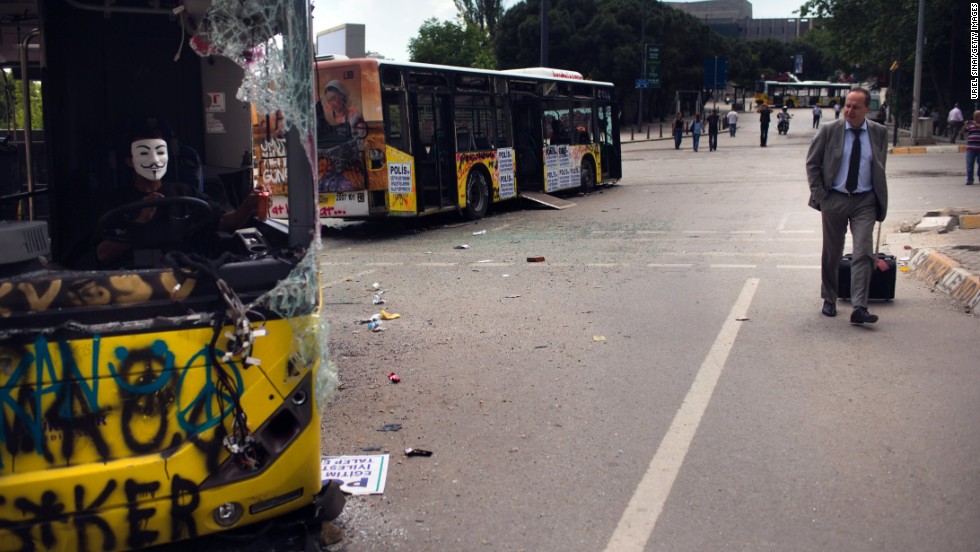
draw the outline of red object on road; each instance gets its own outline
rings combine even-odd
[[[396,373],[393,372],[389,373],[388,378],[391,382],[395,383],[399,383],[401,380],[399,376]]]

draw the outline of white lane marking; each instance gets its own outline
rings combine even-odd
[[[741,235],[748,234],[764,234],[765,232],[766,231],[756,230],[747,230],[745,231],[730,231],[729,234]]]
[[[759,283],[759,279],[753,277],[747,281],[701,366],[691,387],[625,510],[605,549],[606,552],[643,551],[652,533],[704,414],[742,324],[738,319],[745,318]]]
[[[758,266],[754,264],[709,264],[709,268],[736,268],[753,269]]]
[[[376,270],[368,270],[349,276],[342,279],[326,283],[322,287],[326,288],[353,280],[355,278],[373,273]]]
[[[638,230],[637,233],[640,234],[665,234],[668,232],[661,230]]]
[[[389,267],[390,266],[402,266],[406,263],[400,262],[366,262],[365,265],[368,266]]]
[[[816,232],[813,230],[779,230],[779,233],[784,234],[813,234]]]
[[[819,270],[821,267],[818,265],[777,265],[776,268],[779,269],[804,269],[808,270],[813,269]]]
[[[651,263],[646,266],[653,268],[690,268],[694,266],[693,264],[682,264],[678,263],[674,264],[668,263]]]
[[[602,268],[609,267],[630,266],[625,263],[586,263],[586,266],[591,267],[598,267]]]
[[[683,230],[680,232],[685,233],[710,234],[716,234],[719,232],[712,230]]]
[[[458,263],[454,263],[432,262],[421,262],[416,266],[431,267],[450,267],[457,266]]]

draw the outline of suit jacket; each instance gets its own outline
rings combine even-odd
[[[832,189],[834,180],[842,162],[846,119],[841,118],[822,125],[811,143],[806,160],[806,169],[810,192],[809,206],[819,211],[821,202],[825,199]],[[873,192],[877,200],[876,221],[883,221],[887,213],[888,196],[885,166],[887,153],[887,131],[886,127],[866,118],[872,152],[871,172]]]

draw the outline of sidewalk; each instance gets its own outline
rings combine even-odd
[[[956,213],[945,211],[927,213],[914,228],[903,228],[901,234],[890,234],[891,240],[899,242],[889,244],[893,254],[899,259],[906,259],[899,262],[915,277],[935,290],[941,290],[967,312],[975,314],[980,312],[980,214]]]

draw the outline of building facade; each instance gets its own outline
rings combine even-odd
[[[754,19],[752,15],[752,4],[747,0],[706,0],[695,2],[664,2],[664,4],[687,13],[702,20],[708,27],[724,36],[744,40],[773,40],[789,43],[802,36],[817,24],[819,20],[804,18],[786,18]]]

